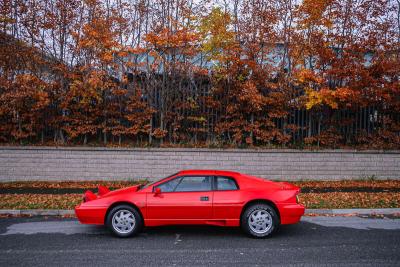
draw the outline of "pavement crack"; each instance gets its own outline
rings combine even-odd
[[[180,234],[176,234],[174,245],[176,245],[183,240],[180,239],[181,234],[180,236]]]

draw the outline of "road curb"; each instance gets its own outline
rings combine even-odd
[[[396,214],[400,214],[400,208],[387,208],[385,209],[306,209],[305,215],[333,215],[350,214],[371,215],[378,214],[387,215]],[[4,209],[0,209],[0,215],[10,215],[17,216],[21,215],[38,216],[58,216],[73,215],[75,214],[74,210],[69,210],[47,209],[32,209],[20,210]]]
[[[74,210],[67,210],[47,209],[34,209],[14,210],[9,210],[4,209],[0,210],[0,215],[12,215],[16,216],[20,215],[39,216],[58,216],[71,215],[75,215]]]
[[[306,215],[327,215],[332,214],[330,215],[350,214],[371,215],[376,214],[388,215],[395,214],[400,214],[400,208],[383,208],[379,209],[306,209],[305,214]]]

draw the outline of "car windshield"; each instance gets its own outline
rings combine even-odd
[[[154,184],[166,179],[170,178],[178,174],[179,173],[175,173],[159,180],[146,184],[140,186],[140,190],[147,188],[153,185]]]

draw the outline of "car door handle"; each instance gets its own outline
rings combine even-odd
[[[209,197],[207,196],[201,196],[200,199],[202,201],[209,201]]]

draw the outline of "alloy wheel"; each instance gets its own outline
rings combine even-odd
[[[116,212],[115,212],[112,218],[112,226],[117,232],[122,234],[126,234],[130,232],[135,228],[136,222],[134,214],[131,211],[123,209]]]
[[[258,234],[263,234],[267,232],[271,229],[273,222],[271,215],[267,210],[261,209],[257,209],[252,212],[248,218],[248,224],[251,230]]]

